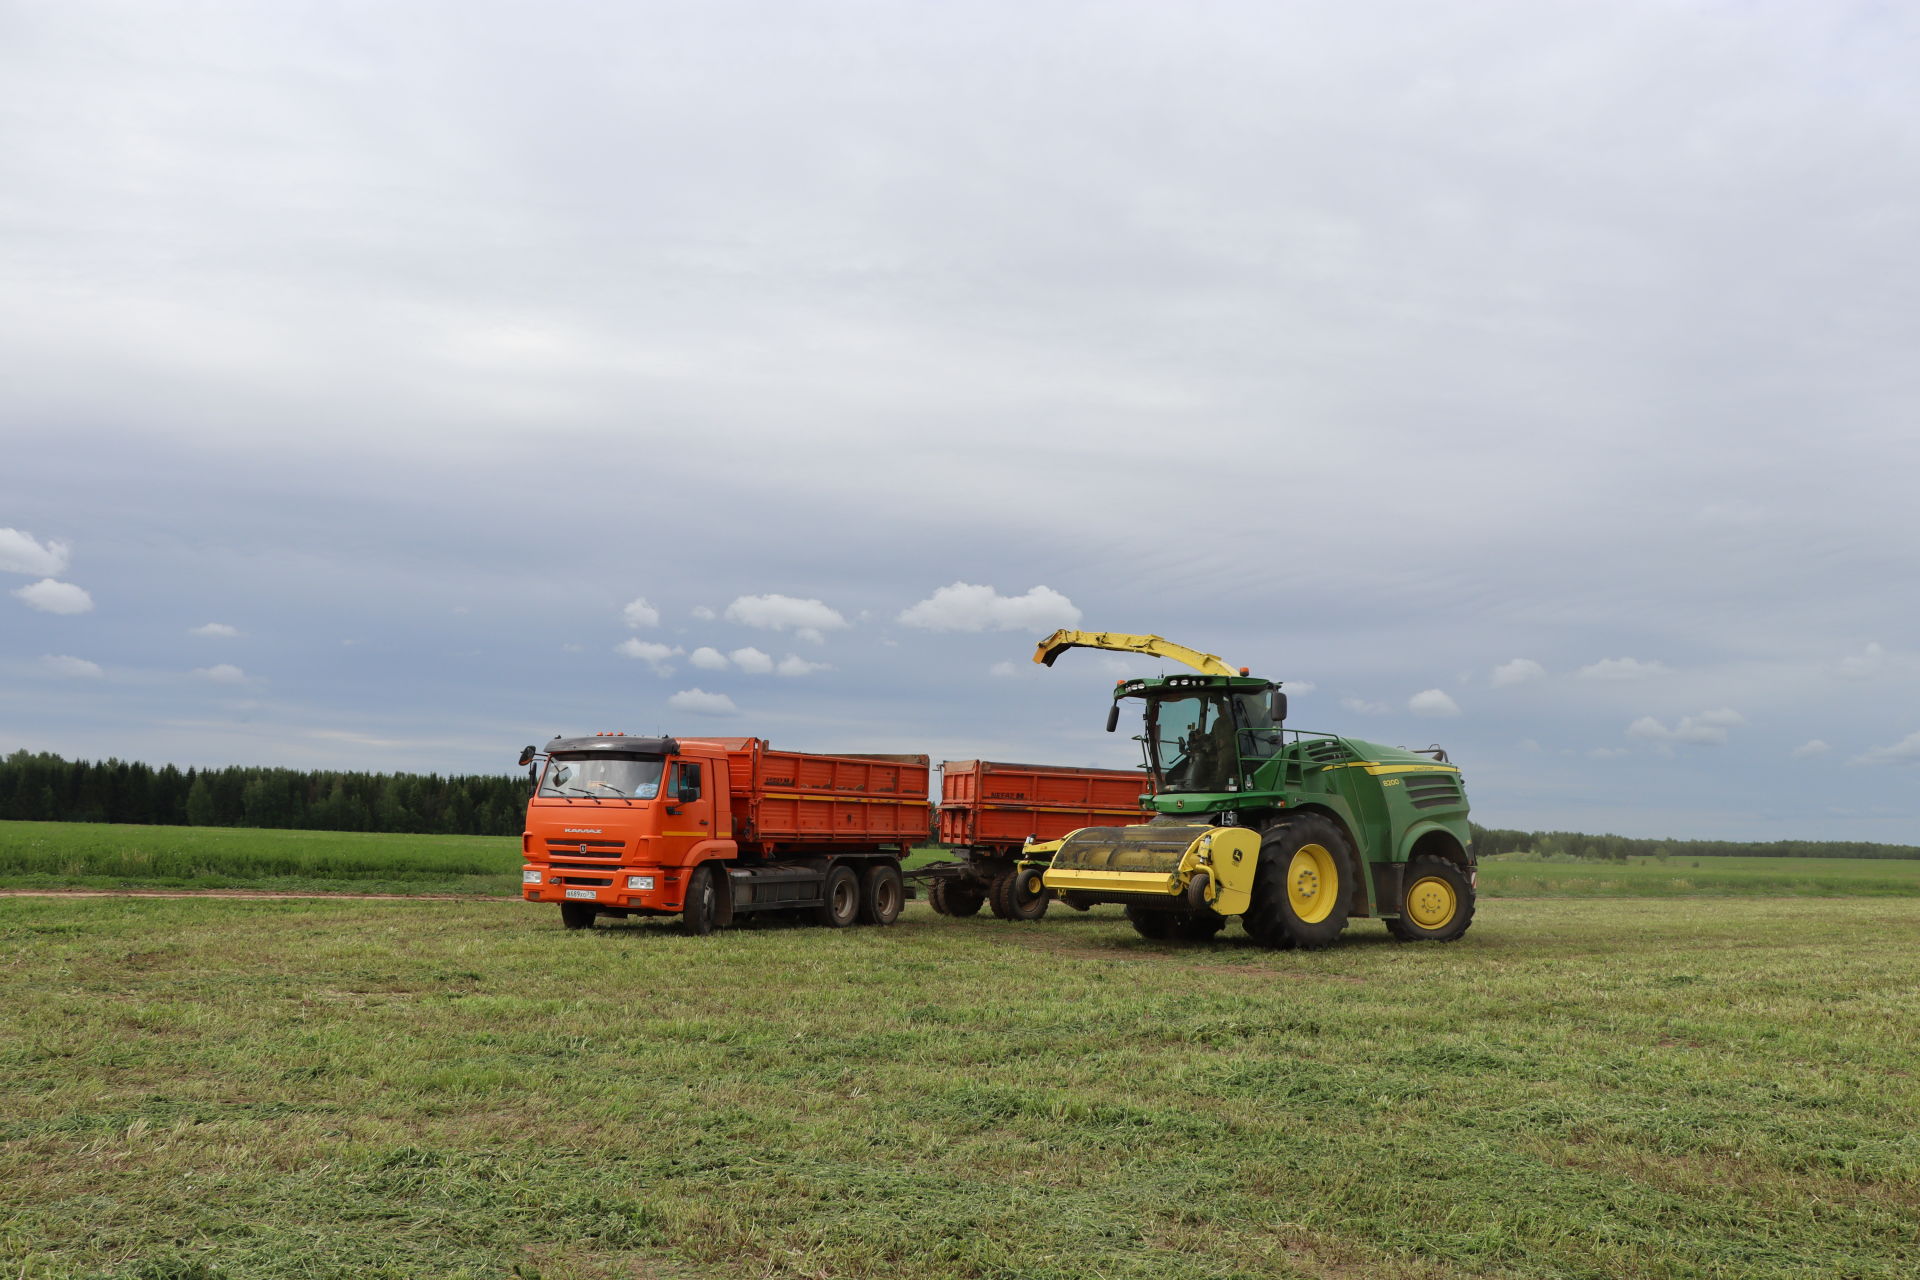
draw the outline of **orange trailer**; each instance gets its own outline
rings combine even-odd
[[[1052,896],[1039,882],[1038,872],[1022,877],[1018,864],[1026,843],[1054,840],[1085,827],[1125,825],[1140,820],[1142,796],[1151,792],[1150,776],[1139,770],[1108,770],[970,760],[943,762],[938,831],[941,842],[957,847],[965,861],[940,868],[929,879],[929,902],[942,915],[973,915],[986,903],[1002,919],[1036,919],[1043,915]]]
[[[654,738],[600,734],[559,739],[521,753],[534,786],[523,835],[523,898],[559,904],[567,928],[587,928],[600,916],[681,915],[689,932],[704,934],[752,911],[805,910],[826,926],[894,922],[906,898],[899,860],[929,833],[929,759],[922,755],[825,755],[775,750],[760,738]]]

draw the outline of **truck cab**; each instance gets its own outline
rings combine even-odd
[[[708,859],[733,859],[737,853],[729,818],[729,762],[725,753],[700,743],[600,733],[592,737],[558,738],[546,745],[544,765],[536,767],[523,838],[523,897],[528,901],[561,903],[565,915],[589,920],[603,909],[630,914],[674,915],[682,911],[689,871]]]

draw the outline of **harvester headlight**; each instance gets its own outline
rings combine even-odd
[[[652,891],[655,886],[655,877],[648,875],[642,876],[628,876],[626,880],[626,886],[629,890]]]
[[[538,884],[542,883],[542,873],[538,871],[533,871],[523,870],[523,884]]]

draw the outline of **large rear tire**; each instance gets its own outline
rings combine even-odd
[[[1319,949],[1332,945],[1346,926],[1355,885],[1355,859],[1344,832],[1330,819],[1311,813],[1277,821],[1263,836],[1251,902],[1242,924],[1256,942],[1273,949]]]
[[[695,868],[688,878],[682,914],[682,928],[688,935],[707,936],[713,932],[719,912],[719,889],[715,882],[713,868],[704,864]]]
[[[594,906],[578,903],[561,903],[560,908],[561,919],[564,927],[569,930],[579,930],[592,928],[597,915],[597,910]]]
[[[1454,942],[1468,930],[1475,912],[1475,891],[1468,876],[1449,860],[1423,854],[1409,861],[1403,873],[1402,915],[1385,919],[1389,932],[1398,941]]]
[[[1031,921],[1040,919],[1045,913],[1053,895],[1044,885],[1040,869],[1017,867],[994,878],[989,890],[989,898],[994,914],[1003,920],[1016,921]]]
[[[968,917],[978,914],[986,900],[986,892],[975,883],[954,878],[942,878],[929,881],[928,888],[928,903],[937,914],[955,917]]]
[[[858,917],[861,896],[858,877],[853,868],[844,864],[837,864],[829,871],[823,886],[823,902],[814,915],[816,923],[833,928],[842,928],[852,925]]]
[[[862,879],[860,918],[863,923],[878,925],[892,925],[898,918],[904,906],[904,884],[899,868],[887,863],[880,863],[866,869]]]

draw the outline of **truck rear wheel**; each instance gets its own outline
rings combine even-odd
[[[861,898],[859,880],[853,868],[842,863],[834,866],[828,873],[823,886],[823,900],[815,915],[816,923],[835,928],[844,928],[854,923],[858,916]]]
[[[891,925],[898,919],[904,904],[904,884],[899,868],[887,863],[881,863],[868,868],[862,878],[860,918],[864,924]]]
[[[1243,922],[1248,934],[1263,946],[1278,949],[1293,947],[1319,950],[1335,942],[1347,923],[1354,884],[1354,858],[1345,835],[1337,825],[1323,816],[1306,814],[1274,824],[1263,837],[1251,902]]]
[[[941,878],[930,881],[928,887],[928,903],[937,914],[956,917],[976,916],[986,899],[986,893],[976,884],[956,878]]]
[[[1053,894],[1044,885],[1041,871],[1033,868],[1015,868],[994,878],[989,890],[989,899],[995,916],[1008,921],[1034,921],[1044,916]]]
[[[702,865],[695,868],[688,881],[682,915],[682,923],[685,933],[696,936],[707,936],[714,930],[719,912],[719,890],[715,882],[713,867]]]
[[[596,908],[590,905],[577,903],[561,903],[560,907],[561,919],[564,927],[569,930],[589,929],[593,927],[597,912]]]
[[[1475,892],[1467,876],[1448,859],[1422,855],[1411,860],[1403,872],[1402,915],[1385,919],[1388,929],[1396,940],[1451,942],[1462,936],[1470,925],[1475,911]]]

